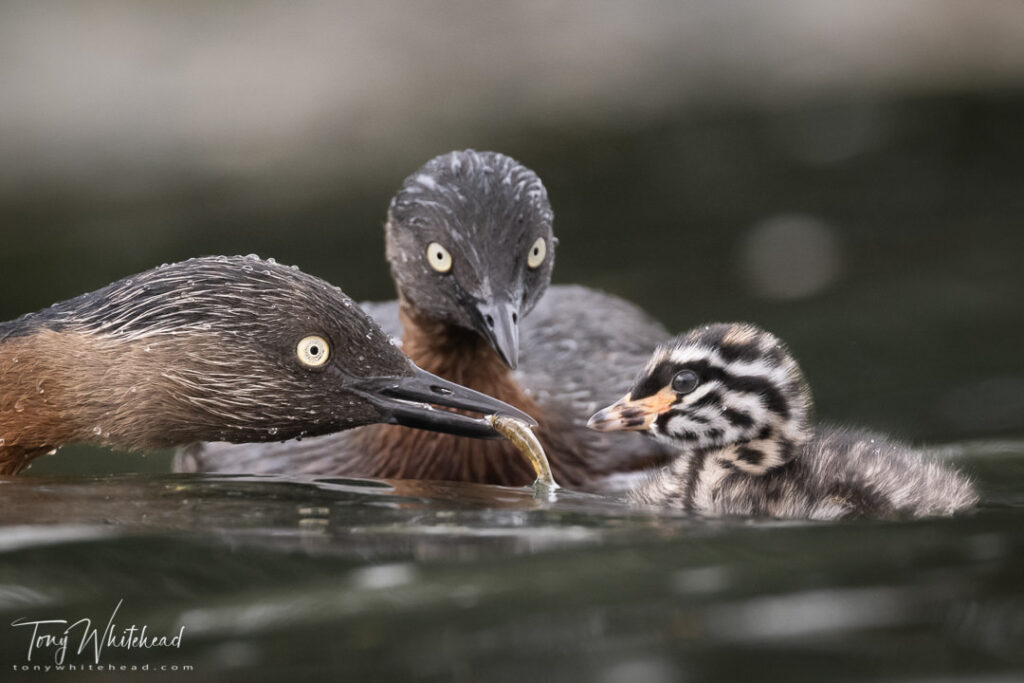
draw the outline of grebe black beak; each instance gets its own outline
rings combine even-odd
[[[487,415],[498,414],[517,418],[534,427],[538,424],[532,417],[511,405],[444,379],[415,367],[413,374],[406,376],[365,378],[353,378],[346,387],[372,402],[386,414],[385,422],[420,429],[478,438],[502,438],[486,420],[435,408],[439,406],[471,411]]]
[[[516,369],[518,363],[519,341],[519,306],[508,301],[499,300],[494,302],[482,303],[476,307],[478,330],[498,352],[504,362],[512,369]]]

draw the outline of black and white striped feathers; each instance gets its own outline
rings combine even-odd
[[[643,379],[631,393],[633,399],[650,399],[668,387],[673,405],[654,420],[651,432],[664,441],[694,451],[722,449],[718,457],[751,474],[761,474],[792,459],[798,448],[809,439],[810,391],[797,364],[777,338],[752,326],[716,324],[698,328],[659,347],[643,371]]]
[[[673,463],[630,494],[637,503],[674,506],[706,514],[828,519],[860,514],[917,516],[949,514],[973,505],[978,499],[968,479],[924,454],[882,436],[841,429],[814,430],[811,425],[812,398],[800,368],[781,341],[769,333],[747,324],[715,324],[699,327],[658,347],[627,396],[591,417],[590,426],[601,431],[642,430],[679,451]]]

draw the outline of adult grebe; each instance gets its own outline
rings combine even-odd
[[[240,442],[266,441],[318,435],[372,423],[389,423],[476,437],[499,437],[485,420],[432,408],[429,403],[484,413],[502,413],[529,420],[528,416],[511,406],[420,370],[390,342],[388,336],[338,288],[295,269],[251,257],[208,257],[159,267],[0,325],[0,474],[16,474],[33,458],[70,442],[90,442],[134,450],[167,447],[205,440]]]
[[[548,455],[556,481],[565,486],[594,489],[608,488],[625,478],[615,476],[664,463],[669,451],[654,442],[586,430],[586,418],[597,408],[614,399],[667,331],[642,311],[624,300],[579,286],[549,286],[554,259],[553,213],[539,176],[512,158],[498,153],[465,150],[437,156],[407,178],[391,202],[386,223],[387,256],[399,296],[398,301],[364,305],[386,330],[402,341],[402,348],[420,367],[508,402],[533,415],[541,425],[535,430]],[[535,473],[508,442],[473,442],[397,428],[375,426],[340,435],[294,443],[236,447],[213,443],[182,452],[175,465],[181,471],[288,472],[469,481],[511,485],[529,484]]]

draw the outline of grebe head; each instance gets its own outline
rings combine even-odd
[[[400,297],[418,312],[432,319],[472,330],[485,337],[510,367],[515,368],[518,360],[519,323],[540,298],[550,282],[554,258],[553,215],[545,188],[536,174],[506,155],[465,149],[436,157],[407,178],[391,202],[387,225],[387,255]]]
[[[6,445],[28,444],[39,423],[51,420],[69,430],[68,440],[85,440],[136,448],[177,445],[199,440],[270,441],[326,433],[370,423],[386,422],[477,437],[498,437],[485,420],[433,408],[431,404],[530,419],[514,407],[429,374],[413,365],[364,312],[335,286],[292,268],[254,257],[208,257],[162,266],[0,326],[0,348],[7,380],[1,400]]]
[[[658,347],[626,396],[592,416],[587,426],[600,431],[642,430],[686,454],[730,447],[737,466],[748,471],[761,473],[794,457],[794,448],[809,439],[809,416],[812,405],[810,392],[798,365],[781,341],[768,332],[746,323],[702,325]]]

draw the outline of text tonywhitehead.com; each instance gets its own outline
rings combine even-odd
[[[114,672],[118,671],[129,672],[151,671],[156,672],[194,671],[194,665],[173,665],[167,664],[155,665],[145,664],[139,665],[133,664],[129,665],[123,664],[97,664],[87,663],[85,664],[19,664],[12,665],[12,670],[18,672],[82,672],[86,671],[105,672]]]
[[[15,619],[9,626],[28,635],[25,663],[11,665],[14,671],[189,671],[193,670],[193,666],[184,664],[114,664],[101,662],[102,656],[111,650],[123,653],[135,650],[180,649],[186,626],[180,626],[177,631],[166,635],[149,634],[147,625],[135,625],[119,626],[115,621],[123,604],[121,599],[114,608],[102,630],[87,616],[74,621],[59,618],[30,620],[26,618]],[[84,662],[70,661],[77,656],[88,660]],[[41,663],[42,659],[50,659],[49,663]]]

